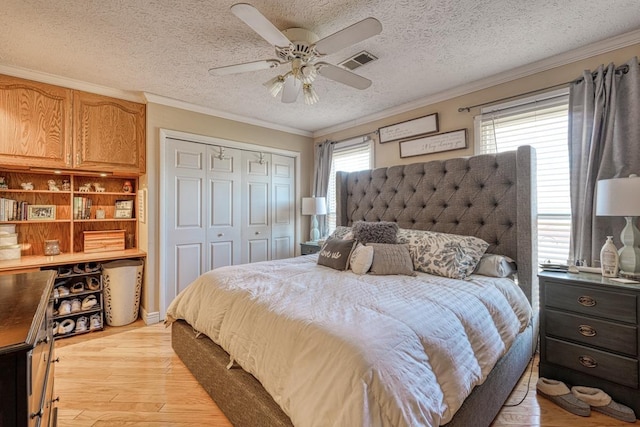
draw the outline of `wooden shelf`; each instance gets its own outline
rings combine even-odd
[[[137,258],[146,257],[146,252],[136,249],[125,249],[127,250],[90,253],[79,252],[73,253],[63,253],[53,256],[34,255],[30,256],[22,256],[20,259],[0,261],[0,272],[6,272],[26,269],[26,270],[49,266],[71,264],[94,261],[105,261],[129,258]]]
[[[137,221],[137,218],[110,218],[98,219],[92,218],[90,219],[74,219],[74,222],[79,223],[104,222],[119,222],[126,221],[130,222],[133,221]]]
[[[4,221],[0,221],[0,224],[29,224],[33,225],[36,224],[59,223],[70,223],[72,219],[56,219],[54,220],[20,220]]]
[[[34,190],[12,189],[0,189],[0,193],[10,193],[31,194],[35,193],[42,194],[67,195],[71,195],[71,191],[64,191],[38,190]]]

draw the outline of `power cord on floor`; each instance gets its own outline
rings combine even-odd
[[[503,407],[515,407],[521,405],[525,400],[530,390],[530,384],[532,376],[534,364],[535,356],[538,352],[539,341],[536,346],[536,350],[531,357],[530,361],[530,365],[529,376],[527,381],[527,385],[525,393],[523,397],[516,403],[511,404],[507,403],[504,404]]]

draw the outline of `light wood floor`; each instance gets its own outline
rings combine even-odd
[[[162,324],[147,326],[139,321],[129,326],[121,327],[56,341],[56,351],[61,361],[56,364],[55,381],[55,395],[60,396],[58,422],[59,427],[120,426],[179,427],[202,426],[227,427],[231,425],[208,395],[198,384],[171,349],[169,329],[165,329]],[[493,427],[536,426],[562,427],[571,426],[603,427],[630,425],[595,412],[588,418],[574,416],[535,394],[535,383],[537,379],[537,362],[536,358],[527,396],[521,405],[503,409],[494,422]],[[507,403],[517,403],[526,393],[529,369]]]

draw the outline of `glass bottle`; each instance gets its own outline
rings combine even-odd
[[[617,277],[619,265],[619,257],[617,249],[612,240],[612,236],[607,236],[607,239],[601,250],[600,255],[600,260],[602,272],[602,277]]]

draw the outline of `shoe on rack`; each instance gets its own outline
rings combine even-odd
[[[102,324],[101,317],[99,313],[97,313],[90,316],[90,330],[97,330],[102,328]]]
[[[58,308],[58,311],[60,315],[66,315],[71,313],[72,311],[72,305],[70,301],[69,300],[65,300],[60,303],[60,304]]]
[[[70,292],[69,290],[70,289],[65,286],[58,286],[54,289],[54,297],[63,297],[68,296]],[[55,295],[56,293],[57,291],[58,296]]]
[[[84,332],[88,330],[88,324],[87,326],[88,321],[87,317],[83,316],[77,319],[76,323],[75,332]]]
[[[72,285],[70,290],[72,294],[73,293],[79,293],[84,291],[84,283],[82,282],[77,282]]]
[[[95,295],[90,295],[85,298],[82,302],[81,308],[83,311],[88,310],[97,305],[97,299]]]
[[[58,270],[57,276],[60,277],[65,277],[69,276],[73,273],[73,269],[69,267],[59,267]]]
[[[73,266],[73,272],[77,274],[84,274],[85,272],[85,265],[84,263],[80,263]]]
[[[54,321],[52,325],[52,330],[53,336],[56,336],[58,333],[59,323],[56,321]]]
[[[542,377],[540,377],[537,382],[536,386],[537,394],[551,401],[567,411],[580,416],[586,417],[590,415],[590,406],[576,397],[571,391],[563,382]]]
[[[101,267],[101,265],[100,263],[90,262],[88,263],[86,263],[84,268],[86,273],[92,273],[100,271]]]
[[[75,313],[81,311],[81,301],[78,299],[73,299],[71,302],[71,313]]]
[[[59,325],[58,330],[58,334],[66,334],[72,332],[75,326],[75,322],[71,319],[64,319]]]
[[[572,394],[578,399],[586,404],[590,405],[592,410],[597,411],[619,420],[631,423],[635,423],[636,417],[633,409],[613,401],[611,397],[601,389],[582,386],[574,386],[571,390]]]
[[[90,290],[94,291],[99,289],[100,287],[100,282],[98,278],[94,276],[88,276],[86,279],[87,288]]]

